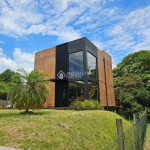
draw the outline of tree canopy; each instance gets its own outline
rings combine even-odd
[[[0,75],[0,82],[5,82],[6,83],[11,82],[11,80],[12,76],[16,73],[15,72],[10,70],[11,69],[8,69],[6,70],[2,73]]]
[[[142,110],[145,106],[149,106],[150,104],[150,50],[142,50],[128,55],[124,58],[123,58],[122,62],[118,64],[116,68],[113,69],[114,78],[114,82],[115,94],[116,99],[119,99],[120,104],[122,107],[122,113],[125,115],[130,115],[134,113],[136,113]]]
[[[150,95],[150,93],[143,85],[141,77],[137,76],[139,75],[130,74],[126,74],[121,77],[114,79],[115,95],[116,98],[119,99],[120,106],[123,108],[119,111],[125,116],[130,116],[134,113],[137,113],[143,110],[144,108],[144,106],[149,106],[150,104],[150,99],[149,101]]]
[[[123,58],[122,62],[118,64],[116,68],[113,69],[114,78],[124,76],[122,75],[130,73],[132,74],[140,76],[142,79],[142,81],[145,87],[147,87],[150,91],[150,50],[142,50],[137,52],[136,52],[132,54],[130,54]]]
[[[12,79],[12,77],[15,73],[16,72],[9,70],[11,69],[8,69],[6,70],[0,74],[0,99],[4,100],[8,100],[9,98],[8,94],[9,96],[9,85]]]

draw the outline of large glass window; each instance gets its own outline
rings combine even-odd
[[[97,83],[93,82],[92,82],[88,82],[88,87],[89,99],[93,99],[98,100],[98,91],[97,88],[98,90]]]
[[[87,57],[88,63],[87,61],[88,65],[87,68],[88,66],[88,75],[92,77],[97,78],[97,70],[96,57],[95,57],[91,54],[89,52],[87,53]]]
[[[69,102],[71,103],[73,101],[84,100],[84,82],[82,81],[72,81],[74,82],[69,82]]]
[[[77,52],[69,54],[69,77],[76,77],[84,75],[83,74],[83,51],[78,51],[80,52]]]

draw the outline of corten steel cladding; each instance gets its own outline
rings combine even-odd
[[[104,51],[100,51],[98,48],[98,69],[99,85],[100,100],[100,104],[103,106],[114,106],[116,105],[115,102],[114,90],[113,81],[112,68],[112,64],[111,57]]]
[[[55,74],[56,62],[56,47],[52,47],[54,48],[51,48],[41,51],[35,53],[35,62],[34,67],[35,71],[36,69],[40,69],[50,77],[48,78],[55,78]],[[44,105],[45,108],[48,108],[52,106],[55,106],[55,82],[49,82],[49,84],[47,86],[50,92],[50,94],[48,98],[47,96],[47,100],[45,104]]]

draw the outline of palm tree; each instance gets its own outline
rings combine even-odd
[[[46,83],[48,83],[47,76],[40,70],[34,70],[29,73],[28,73],[23,69],[19,69],[18,72],[20,74],[15,75],[13,78],[13,82],[14,84],[10,87],[12,88],[11,93],[11,95],[12,103],[15,104],[16,107],[20,109],[25,109],[25,112],[28,112],[30,108],[33,109],[37,108],[41,108],[44,103],[45,103],[46,99],[49,94],[49,92],[46,86]]]

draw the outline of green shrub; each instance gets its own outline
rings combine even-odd
[[[72,109],[77,110],[99,110],[104,108],[99,104],[100,103],[96,100],[84,100],[82,101],[77,101],[73,102],[72,107]]]

